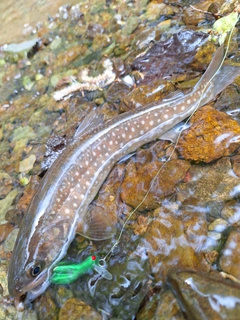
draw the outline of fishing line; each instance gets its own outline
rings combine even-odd
[[[199,107],[203,97],[203,95],[207,88],[210,83],[216,75],[221,68],[226,58],[229,49],[230,43],[235,26],[239,20],[239,17],[235,24],[232,28],[229,35],[227,43],[226,49],[221,62],[218,68],[212,76],[204,86],[201,95],[197,104],[191,115],[189,117],[182,128],[181,128],[176,141],[173,149],[165,162],[157,172],[157,173],[150,183],[150,186],[144,197],[138,205],[131,211],[130,212],[121,229],[118,237],[116,241],[105,256],[104,258],[99,259],[99,263],[103,263],[105,264],[107,259],[111,256],[112,253],[119,243],[121,239],[123,232],[124,231],[127,224],[133,215],[139,208],[144,202],[147,198],[149,194],[152,189],[153,185],[157,178],[160,173],[166,165],[171,159],[172,156],[176,149],[179,140],[182,133],[186,128],[185,127]]]

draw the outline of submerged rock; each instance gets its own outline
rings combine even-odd
[[[207,274],[199,274],[192,272],[186,272],[184,271],[175,273],[169,276],[168,283],[187,319],[192,320],[213,319],[220,320],[222,319],[235,320],[239,318],[240,306],[240,286],[222,279],[223,278],[210,276]]]
[[[151,210],[156,209],[163,198],[172,194],[176,191],[176,185],[183,180],[191,165],[185,160],[172,160],[166,163],[154,161],[141,165],[137,162],[132,161],[127,165],[126,172],[121,188],[121,200],[134,208],[138,207],[139,210]],[[151,188],[146,199],[144,199],[147,191],[148,191],[151,185]],[[138,159],[139,163],[142,160]]]
[[[63,306],[60,310],[58,318],[60,320],[70,320],[68,319],[75,320],[86,320],[90,319],[95,320],[100,320],[102,319],[101,315],[92,308],[82,301],[78,299],[74,298],[70,298],[72,299],[67,300]]]
[[[167,291],[161,294],[154,294],[150,299],[138,313],[137,316],[137,320],[146,320],[151,319],[158,320],[156,319],[163,320],[169,319],[180,320],[184,320],[185,318],[176,299],[171,291]]]
[[[143,243],[148,255],[152,269],[152,272],[156,281],[161,283],[165,281],[167,273],[171,270],[186,268],[193,270],[209,271],[209,267],[205,260],[201,249],[207,238],[207,225],[205,213],[194,212],[191,207],[176,208],[171,203],[154,210],[154,218],[147,231]]]
[[[222,270],[227,273],[228,273],[233,276],[239,280],[240,280],[240,230],[236,229],[238,230],[235,230],[231,231],[228,237],[223,249],[221,253],[221,256],[219,260],[219,265]]]

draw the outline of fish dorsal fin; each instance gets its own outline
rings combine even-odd
[[[75,133],[73,139],[77,139],[86,134],[88,134],[93,130],[95,129],[100,125],[104,123],[104,116],[100,111],[99,109],[95,109],[97,110],[93,110],[88,114],[86,116],[80,124]]]
[[[169,103],[176,100],[184,97],[185,95],[181,90],[177,90],[173,92],[172,92],[165,97],[162,101],[163,102],[169,102]]]
[[[79,221],[78,225],[77,232],[78,233],[89,239],[98,241],[105,240],[110,238],[115,234],[116,230],[115,225],[116,221],[112,221],[108,216],[107,214],[103,214],[103,212],[97,212],[96,207],[95,210],[91,210],[90,206],[89,209],[87,213],[83,219]]]

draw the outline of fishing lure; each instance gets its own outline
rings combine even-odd
[[[62,262],[57,265],[53,270],[53,272],[50,279],[53,284],[69,284],[75,281],[81,276],[87,273],[92,270],[94,270],[98,273],[104,278],[110,280],[112,279],[112,275],[106,269],[106,265],[105,260],[101,259],[94,255],[88,257],[80,263],[76,263]]]

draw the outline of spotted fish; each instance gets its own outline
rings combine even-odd
[[[87,116],[77,131],[72,141],[55,162],[44,177],[24,217],[15,245],[10,263],[8,274],[9,294],[17,300],[24,296],[30,302],[40,295],[49,285],[49,279],[52,269],[64,256],[77,231],[89,239],[99,240],[110,238],[114,232],[114,224],[108,217],[100,215],[92,216],[88,208],[112,168],[121,158],[134,151],[141,146],[159,137],[188,116],[199,107],[211,100],[239,75],[239,68],[231,66],[224,66],[216,73],[223,60],[223,47],[220,47],[216,53],[206,72],[190,93],[139,108],[133,111],[127,112],[103,124],[101,114]],[[207,83],[207,90],[204,89]]]

